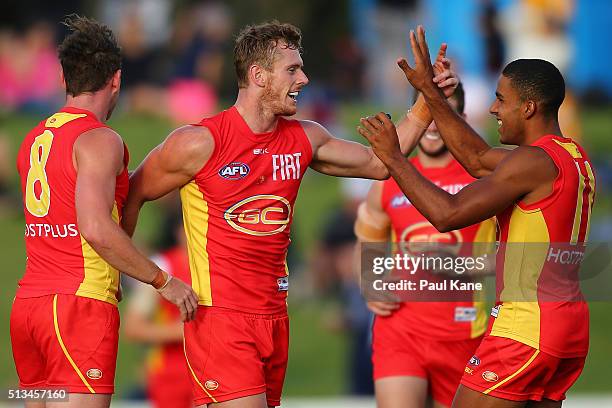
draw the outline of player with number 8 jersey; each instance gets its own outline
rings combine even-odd
[[[180,307],[184,320],[192,317],[197,303],[194,291],[179,279],[173,279],[137,250],[119,224],[129,185],[127,169],[128,151],[120,136],[103,123],[110,117],[118,99],[121,74],[120,50],[110,29],[92,20],[72,15],[64,22],[71,32],[58,48],[67,95],[65,107],[42,122],[26,135],[18,152],[17,166],[21,181],[25,218],[26,264],[24,277],[20,280],[10,317],[10,329],[13,355],[21,389],[60,388],[70,392],[68,407],[108,408],[113,391],[118,340],[119,314],[116,306],[120,298],[119,270],[157,288],[164,297]]]
[[[72,107],[66,107],[45,120],[28,133],[21,145],[17,159],[18,171],[21,177],[21,188],[24,199],[25,227],[25,238],[27,259],[24,277],[20,280],[16,298],[36,297],[51,294],[71,294],[100,300],[116,305],[120,274],[98,255],[78,231],[76,209],[72,198],[75,194],[76,174],[72,159],[74,143],[80,135],[90,130],[107,126],[101,122],[89,111]],[[115,197],[112,216],[118,224],[128,190],[127,164],[129,159],[127,148],[124,144],[124,169],[116,178]]]

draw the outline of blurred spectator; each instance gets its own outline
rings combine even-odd
[[[136,286],[130,294],[127,312],[125,317],[124,332],[127,338],[133,341],[151,345],[146,364],[146,384],[147,396],[155,408],[188,408],[193,406],[193,401],[189,371],[183,352],[183,326],[178,308],[161,297],[151,286],[136,282]],[[186,282],[190,282],[189,261],[186,246],[186,241],[181,217],[169,215],[161,232],[164,237],[171,237],[173,242],[152,258],[162,269]]]
[[[337,94],[337,97],[346,100],[356,100],[362,97],[362,91],[365,86],[365,77],[366,59],[356,41],[351,37],[347,35],[339,38],[333,43],[332,80],[332,85]]]
[[[522,0],[514,3],[504,12],[504,31],[506,42],[508,46],[508,61],[520,58],[541,58],[551,62],[561,71],[566,79],[574,57],[574,45],[568,31],[569,24],[574,17],[574,0]],[[580,140],[582,135],[577,104],[573,93],[566,83],[566,98],[560,110],[559,119],[561,129],[565,136]]]
[[[131,19],[137,18],[139,25],[138,29],[142,31],[142,40],[146,48],[153,49],[159,48],[166,44],[169,38],[171,25],[170,24],[170,19],[172,8],[174,2],[170,0],[105,0],[99,3],[101,9],[102,19],[116,31],[120,28],[120,24],[124,20],[124,16],[129,15]]]
[[[383,0],[378,2],[376,7],[370,9],[367,16],[368,20],[365,24],[371,29],[369,40],[364,51],[368,58],[367,63],[367,85],[370,98],[390,106],[402,106],[406,104],[412,91],[402,72],[397,66],[396,61],[399,56],[408,55],[408,37],[411,23],[417,19],[416,12],[416,0]],[[364,2],[371,5],[372,3]]]
[[[118,22],[118,40],[122,48],[123,55],[122,72],[122,90],[129,110],[135,112],[142,112],[163,115],[166,102],[165,90],[161,86],[164,80],[164,74],[159,64],[157,49],[152,47],[147,43],[145,26],[142,16],[135,7],[129,7],[120,16]]]
[[[11,196],[10,184],[15,172],[14,162],[11,158],[11,145],[8,137],[0,131],[0,215],[3,215],[7,211],[13,211],[18,208],[19,202],[18,204],[19,199]]]
[[[225,52],[231,41],[232,20],[228,9],[224,4],[217,2],[207,2],[193,5],[178,10],[174,24],[170,52],[175,62],[168,89],[168,106],[170,115],[175,122],[182,123],[195,122],[213,112],[216,108],[218,97],[218,91],[221,86],[225,64]]]
[[[39,113],[47,113],[53,110],[58,101],[61,88],[59,64],[56,55],[54,39],[55,35],[53,29],[47,22],[39,21],[29,27],[25,32],[20,34],[7,30],[0,31],[0,108],[11,111],[15,110]]]
[[[482,0],[481,30],[485,44],[485,49],[486,59],[485,57],[486,70],[489,76],[496,79],[503,66],[505,59],[505,45],[499,25],[499,18],[497,9],[492,0]]]
[[[353,231],[353,227],[356,217],[358,205],[365,199],[370,185],[370,180],[356,179],[342,179],[341,184],[344,201],[341,207],[331,214],[326,222],[324,231],[313,258],[314,262],[313,269],[315,273],[319,290],[328,291],[335,290],[339,292],[343,306],[342,326],[348,331],[350,346],[348,360],[347,375],[349,379],[349,390],[351,394],[360,395],[373,395],[373,388],[370,338],[372,317],[361,294],[359,279],[355,271],[355,246],[356,238]]]
[[[104,3],[103,13],[106,19],[115,23],[124,55],[122,75],[126,106],[130,111],[153,114],[169,118],[179,124],[196,122],[216,110],[218,94],[224,67],[224,51],[229,44],[232,21],[227,7],[221,3],[209,2],[178,5],[174,20],[170,21],[171,2],[164,0],[132,0],[123,2],[112,0]]]

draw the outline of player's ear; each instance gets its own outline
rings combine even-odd
[[[64,77],[63,69],[60,68],[60,80],[62,85],[66,90],[67,85],[66,84],[65,75]]]
[[[535,101],[531,100],[527,100],[523,105],[523,115],[525,119],[529,119],[530,118],[536,113],[537,107]]]
[[[121,76],[122,72],[120,69],[116,71],[112,78],[111,83],[111,87],[113,91],[118,91],[120,87],[121,83]]]
[[[250,82],[254,84],[259,87],[264,87],[267,79],[267,71],[259,65],[255,64],[249,67],[248,73]]]

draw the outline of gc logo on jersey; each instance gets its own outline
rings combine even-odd
[[[247,164],[240,162],[232,162],[221,168],[218,172],[219,176],[229,180],[235,180],[240,179],[245,177],[249,174],[250,170],[249,166]]]
[[[433,251],[438,251],[442,248],[446,251],[455,255],[459,253],[463,241],[463,237],[460,231],[456,230],[444,233],[438,232],[429,222],[425,221],[411,225],[404,229],[399,238],[400,250],[404,253],[411,255]]]
[[[225,211],[224,218],[231,227],[239,231],[250,235],[259,236],[267,236],[282,232],[286,229],[291,219],[291,205],[286,198],[274,195],[256,195],[242,200],[235,204]]]

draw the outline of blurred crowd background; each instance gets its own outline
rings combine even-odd
[[[449,52],[466,90],[466,112],[468,121],[493,143],[497,143],[496,125],[488,113],[499,73],[506,63],[516,58],[536,57],[550,60],[563,72],[568,86],[561,119],[564,135],[580,139],[596,164],[598,187],[591,240],[608,242],[612,236],[612,74],[612,55],[608,51],[611,36],[612,3],[607,0],[253,0],[249,1],[91,0],[20,1],[4,0],[0,5],[0,250],[3,269],[0,302],[0,387],[7,388],[16,384],[8,333],[10,303],[24,264],[22,208],[14,162],[20,140],[31,127],[61,106],[65,95],[60,81],[56,47],[66,33],[59,21],[70,12],[93,17],[109,25],[115,32],[124,52],[121,101],[109,124],[120,132],[131,150],[131,170],[177,125],[195,122],[232,104],[237,91],[232,60],[233,39],[243,25],[274,19],[293,23],[303,30],[305,70],[311,82],[299,96],[299,116],[323,123],[335,136],[359,140],[355,130],[359,117],[385,109],[400,117],[415,97],[395,62],[397,57],[408,55],[408,30],[424,23],[431,49],[447,41]],[[361,298],[353,269],[354,238],[352,228],[357,205],[370,187],[367,181],[335,179],[308,172],[298,199],[292,233],[290,311],[292,318],[291,352],[286,385],[286,395],[370,394],[372,389],[369,355],[369,330],[371,318]],[[608,372],[612,362],[612,327],[608,314],[610,303],[592,303],[592,347],[585,373],[575,388],[576,392],[612,393]],[[121,338],[116,390],[124,399],[143,396],[144,384],[152,359],[150,345],[129,334]],[[136,238],[143,249],[152,254],[168,249],[178,206],[176,196],[146,206]],[[136,284],[128,283],[125,309]]]

